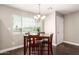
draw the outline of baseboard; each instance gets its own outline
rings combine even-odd
[[[57,44],[55,43],[51,44],[54,46],[57,46],[62,43],[62,42]]]
[[[9,51],[16,49],[21,48],[24,46],[22,45],[14,47],[13,47],[1,50],[0,49],[0,53],[3,53]]]
[[[71,44],[77,46],[79,46],[79,44],[77,43],[66,41],[62,41],[65,43]]]

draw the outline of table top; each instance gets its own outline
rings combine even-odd
[[[51,36],[48,34],[42,34],[38,36],[41,38],[49,38]],[[28,37],[28,35],[24,35],[24,37]],[[35,34],[34,33],[34,35],[35,35]]]
[[[38,36],[50,36],[50,34],[41,34]],[[32,35],[38,35],[36,34],[29,34]],[[27,36],[29,35],[25,35],[23,36]]]

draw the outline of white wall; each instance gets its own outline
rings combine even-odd
[[[64,41],[66,41],[74,43],[79,44],[79,12],[74,12],[76,13],[72,13],[64,16],[65,17],[64,28],[65,26],[64,31],[65,29],[64,34]]]
[[[13,34],[13,29],[12,28],[13,24],[13,20],[12,15],[16,15],[14,14],[18,15],[25,16],[33,17],[34,15],[34,14],[27,12],[17,9],[5,6],[1,5],[0,6],[0,24],[1,22],[0,29],[0,37],[1,35],[0,40],[0,50],[1,50],[13,47],[23,45],[23,38],[22,34],[17,35]]]
[[[1,42],[1,28],[0,30],[0,44]],[[1,27],[1,19],[0,21],[0,29]],[[1,43],[0,45],[0,50],[1,48]]]
[[[53,43],[55,46],[55,11],[54,11],[46,17],[44,25],[44,29],[45,33],[53,33],[54,34],[53,37]]]

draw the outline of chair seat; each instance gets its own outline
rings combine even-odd
[[[35,42],[35,44],[39,44],[43,42],[43,40],[39,40]],[[28,44],[29,46],[29,41]],[[33,44],[32,42],[31,44]]]
[[[43,41],[48,41],[48,39],[43,39]]]
[[[34,44],[31,43],[30,46],[39,46],[39,44],[43,43],[41,42],[37,42]]]
[[[41,42],[44,43],[44,44],[49,42],[45,40]]]

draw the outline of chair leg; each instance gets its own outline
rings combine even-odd
[[[31,53],[31,47],[29,47],[29,56]]]
[[[51,45],[51,54],[53,54],[52,43]]]
[[[28,48],[24,47],[24,55],[26,55],[27,49]]]
[[[48,45],[48,56],[49,54],[49,43]]]
[[[43,55],[43,51],[44,45],[42,42],[41,47],[41,55]]]
[[[38,56],[40,51],[40,46],[38,46],[38,51],[37,49],[38,52]]]

